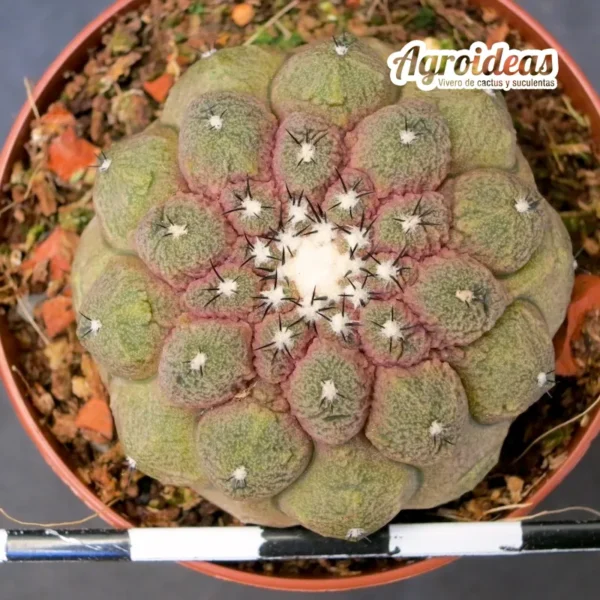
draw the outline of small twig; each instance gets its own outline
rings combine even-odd
[[[566,109],[565,113],[569,115],[576,120],[579,125],[584,128],[589,130],[590,126],[589,121],[587,117],[579,113],[573,106],[569,97],[563,95],[562,99],[565,105]]]
[[[544,120],[540,122],[540,128],[549,140],[550,144],[551,153],[556,163],[558,169],[560,173],[564,173],[565,169],[560,156],[555,150],[556,142],[554,137],[549,127]]]
[[[570,506],[564,508],[551,510],[547,510],[521,517],[511,518],[505,519],[508,521],[522,521],[529,520],[545,516],[555,515],[562,514],[566,512],[577,511],[582,511],[593,515],[600,518],[600,511],[597,510],[590,507],[582,506]]]
[[[28,183],[24,197],[24,201],[28,199],[29,199],[33,186],[33,185],[35,178],[41,169],[43,163],[39,163],[35,168],[30,178],[29,179]]]
[[[372,1],[367,11],[366,16],[366,22],[370,22],[373,16],[375,11],[381,2],[381,0],[372,0]]]
[[[92,187],[84,193],[82,197],[75,201],[70,203],[71,204],[64,205],[65,209],[73,210],[72,209],[85,207],[88,203],[92,202],[94,189]]]
[[[590,507],[580,506],[571,506],[558,509],[541,511],[536,513],[519,517],[506,517],[501,520],[511,522],[518,522],[530,520],[546,516],[557,515],[573,511],[581,511],[589,513],[600,518],[600,511],[594,509]],[[435,514],[451,521],[468,522],[482,522],[479,520],[473,520],[458,514],[440,509]],[[496,507],[488,510],[483,513],[485,515],[490,515],[508,510],[531,507],[531,503],[522,503]]]
[[[501,506],[495,507],[484,512],[483,514],[486,515],[493,514],[510,510],[522,508],[527,508],[531,506],[531,503],[521,503],[519,504],[512,504]]]
[[[40,337],[46,346],[51,344],[50,340],[44,333],[35,321],[34,317],[29,311],[29,309],[26,304],[20,296],[16,294],[16,299],[18,304],[22,311],[26,319],[34,329]]]
[[[280,22],[276,22],[278,23],[275,23],[275,27],[280,31],[286,41],[290,39],[292,35],[290,31]]]
[[[10,521],[17,524],[25,526],[29,526],[49,528],[81,525],[95,518],[101,517],[105,512],[109,510],[112,505],[124,498],[118,497],[107,503],[103,509],[83,518],[77,520],[71,521],[51,523],[43,523],[23,521],[12,516],[4,509],[0,507],[0,514]]]
[[[379,34],[386,33],[396,33],[400,34],[405,31],[403,26],[397,23],[391,24],[385,24],[383,25],[366,27],[364,30],[364,35],[371,36],[375,36]]]
[[[19,202],[15,201],[12,202],[5,206],[0,209],[0,216],[2,215],[19,204]]]
[[[34,100],[30,81],[25,77],[24,79],[24,83],[26,91],[28,101],[33,112],[38,121],[41,117],[40,113],[36,105]]]
[[[285,6],[266,22],[256,30],[254,34],[247,40],[242,44],[245,46],[249,46],[260,36],[262,32],[276,23],[287,13],[294,8],[299,4],[299,0],[293,0]]]
[[[600,404],[600,395],[585,411],[554,427],[544,433],[534,440],[512,463],[513,464],[517,462],[524,456],[539,442],[556,431],[561,429],[566,426],[577,421],[593,410],[597,406]]]
[[[35,397],[34,396],[34,392],[31,386],[23,374],[20,370],[16,365],[11,365],[11,371],[19,376],[19,377],[23,384],[26,388],[31,398]]]
[[[389,0],[384,0],[381,7],[382,7],[382,11],[384,14],[388,26],[393,24],[393,22],[390,11],[389,6]]]
[[[15,293],[15,297],[20,308],[25,318],[30,324],[43,341],[45,345],[50,345],[50,340],[44,333],[35,321],[34,317],[30,312],[28,307],[19,294],[18,288],[9,274],[8,279],[9,283]]]

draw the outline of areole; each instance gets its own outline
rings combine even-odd
[[[2,320],[0,324],[1,343],[0,370],[5,387],[21,422],[50,466],[88,506],[115,527],[129,527],[130,523],[102,503],[79,479],[69,465],[68,454],[48,432],[40,428],[35,410],[30,401],[26,400],[21,384],[12,371],[15,344],[9,333],[6,321]],[[245,584],[274,589],[306,591],[329,591],[360,588],[392,582],[422,574],[449,563],[451,559],[431,559],[384,572],[343,579],[328,578],[315,579],[277,578],[243,572],[213,564],[203,563],[185,564],[190,568],[216,577]],[[556,48],[560,58],[559,78],[577,109],[589,115],[596,138],[600,140],[600,100],[573,61],[548,33],[510,0],[481,0],[473,3],[491,7],[505,17],[509,24],[518,29],[526,40],[538,48]],[[33,98],[42,111],[55,99],[63,84],[62,74],[66,71],[80,68],[87,58],[87,50],[100,41],[102,27],[117,15],[145,4],[144,0],[120,0],[91,23],[74,39],[48,69],[34,90]],[[528,500],[531,509],[556,487],[581,458],[600,429],[600,412],[596,411],[588,427],[577,434],[567,459]],[[23,155],[23,146],[29,134],[29,125],[33,116],[27,103],[19,114],[6,142],[0,160],[0,176],[3,184],[9,179],[12,163]],[[510,513],[511,518],[521,516],[528,511],[522,509]]]

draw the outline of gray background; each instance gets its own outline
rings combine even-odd
[[[386,598],[502,599],[507,597],[558,600],[570,596],[579,600],[598,598],[599,556],[576,554],[536,557],[463,559],[443,569],[416,579],[370,590],[343,592],[338,595],[355,600],[369,597]],[[6,565],[0,567],[0,600],[39,598],[104,600],[108,597],[202,599],[236,596],[246,600],[282,596],[281,592],[269,592],[218,581],[173,565],[122,564]],[[4,139],[14,118],[25,99],[23,76],[35,81],[67,42],[88,22],[110,4],[112,0],[0,0],[0,140]],[[70,521],[90,513],[52,473],[21,428],[4,393],[0,389],[0,506],[20,519],[42,522]],[[596,0],[521,0],[520,4],[541,21],[574,56],[596,87],[600,89],[600,68],[597,31],[600,20],[600,2]],[[549,509],[581,504],[600,508],[600,442],[596,442],[584,460],[542,507]],[[11,526],[0,518],[0,526]],[[90,525],[102,525],[97,519]],[[318,594],[303,594],[314,598]]]

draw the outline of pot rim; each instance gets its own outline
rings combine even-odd
[[[69,457],[50,433],[38,424],[39,417],[30,401],[26,400],[21,381],[16,378],[12,368],[11,358],[14,354],[6,321],[0,321],[0,376],[15,411],[20,422],[49,466],[80,500],[107,522],[117,528],[131,528],[132,524],[101,502],[97,496],[79,479],[69,464]],[[398,581],[429,572],[452,562],[454,558],[434,558],[396,567],[384,572],[345,578],[291,578],[260,575],[206,562],[187,562],[181,564],[198,572],[228,581],[269,589],[292,591],[335,591],[365,588]],[[559,78],[577,108],[589,116],[595,138],[600,141],[600,99],[590,83],[571,57],[549,32],[512,0],[470,0],[474,4],[493,8],[537,47],[549,47],[558,50],[560,62]],[[64,71],[81,66],[87,49],[94,46],[100,39],[103,27],[118,15],[145,4],[149,0],[118,0],[83,28],[50,65],[32,92],[33,101],[45,109],[50,102],[56,100],[56,89],[60,87]],[[600,430],[600,410],[597,409],[588,426],[578,432],[572,442],[568,457],[547,479],[528,500],[529,506],[510,512],[506,518],[518,518],[527,514],[555,488],[579,462]],[[14,122],[0,155],[0,181],[3,185],[8,180],[13,162],[22,154],[22,147],[29,134],[29,127],[33,114],[30,103],[26,101]]]

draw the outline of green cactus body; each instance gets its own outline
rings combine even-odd
[[[535,177],[531,168],[528,162],[521,149],[517,147],[517,160],[516,164],[512,170],[512,172],[524,182],[529,185],[535,188],[536,184]]]
[[[167,284],[151,275],[137,257],[114,257],[107,265],[82,301],[78,321],[77,334],[86,347],[111,375],[134,379],[144,379],[155,374],[162,345],[179,312],[177,295]]]
[[[448,126],[439,111],[433,106],[423,101],[408,99],[387,107],[365,118],[349,136],[350,152],[350,165],[354,168],[366,172],[374,184],[378,197],[387,197],[392,191],[399,194],[408,193],[420,193],[436,189],[448,173],[451,147]]]
[[[194,439],[197,425],[195,416],[190,412],[169,404],[156,379],[137,382],[114,378],[109,388],[111,396],[111,406],[120,440],[128,457],[135,457],[135,466],[141,471],[169,485],[206,486],[209,482],[195,450]]]
[[[463,358],[458,360],[455,366],[468,393],[471,414],[480,423],[492,423],[515,418],[550,389],[554,366],[554,353],[551,339],[547,326],[537,308],[527,302],[519,300],[509,306],[492,330],[465,349]]]
[[[253,378],[250,349],[252,334],[250,326],[245,323],[231,323],[214,320],[199,320],[192,322],[179,324],[171,333],[164,346],[159,365],[159,377],[161,388],[172,403],[194,409],[204,409],[228,401]]]
[[[185,185],[179,171],[177,153],[177,134],[173,129],[158,125],[151,125],[145,132],[118,142],[107,152],[100,166],[94,189],[94,204],[106,239],[115,249],[129,251],[133,249],[133,235],[140,221],[150,208],[166,201]]]
[[[549,223],[541,243],[529,262],[518,271],[502,279],[512,300],[521,298],[529,301],[536,305],[544,317],[551,335],[555,335],[565,318],[567,307],[569,303],[574,280],[574,264],[571,241],[567,231],[559,215],[546,203],[544,207]]]
[[[135,236],[138,253],[152,271],[175,287],[184,287],[192,281],[210,270],[215,263],[220,264],[228,253],[236,238],[235,234],[223,219],[219,211],[210,205],[200,197],[187,194],[178,194],[163,204],[150,209],[139,225]]]
[[[424,194],[409,194],[398,197],[394,196],[390,197],[380,211],[374,227],[374,242],[377,248],[419,258],[439,252],[443,245],[447,244],[450,221],[450,214],[443,197],[439,194],[434,192],[428,192]]]
[[[119,438],[137,468],[164,483],[189,486],[240,520],[279,528],[299,524],[323,535],[358,540],[389,522],[401,509],[435,507],[473,489],[495,465],[510,423],[551,387],[554,356],[551,339],[564,317],[573,284],[573,257],[569,238],[559,216],[537,192],[529,166],[515,143],[515,133],[502,96],[475,92],[421,92],[408,85],[400,93],[390,82],[384,44],[345,36],[311,44],[288,56],[251,46],[222,50],[200,60],[174,85],[159,123],[109,148],[98,171],[94,197],[98,215],[83,234],[71,275],[80,339],[106,375]]]
[[[361,118],[395,101],[398,92],[391,83],[387,66],[376,51],[360,40],[344,36],[332,44],[328,41],[318,42],[304,47],[286,61],[273,80],[271,90],[271,103],[279,119],[297,111],[318,116],[340,127],[351,128]]]
[[[277,413],[257,404],[238,401],[213,410],[202,416],[198,425],[196,442],[200,459],[206,466],[207,472],[213,485],[231,498],[238,499],[250,498],[257,499],[272,497],[287,488],[306,468],[312,454],[312,442],[289,413]]]
[[[408,366],[421,362],[429,353],[431,342],[425,330],[412,312],[400,301],[394,299],[386,301],[372,300],[361,312],[361,328],[360,335],[364,351],[375,364],[383,366]]]
[[[82,234],[80,243],[81,249],[76,255],[72,269],[73,273],[71,283],[74,309],[78,312],[83,298],[87,295],[92,285],[102,272],[108,263],[118,253],[107,244],[103,237],[101,227],[96,216],[88,225]]]
[[[294,485],[283,492],[279,503],[283,510],[297,519],[300,523],[322,535],[352,540],[359,539],[385,525],[406,503],[418,487],[417,470],[402,463],[391,461],[378,452],[360,433],[345,444],[334,446],[317,443],[311,466]]]
[[[205,499],[229,513],[236,516],[242,523],[252,523],[265,526],[281,528],[290,527],[298,525],[298,521],[282,512],[277,506],[273,498],[268,498],[253,500],[236,500],[219,490],[213,488],[201,487],[199,491]]]
[[[281,195],[288,191],[294,194],[303,194],[320,205],[326,189],[335,181],[337,169],[343,158],[341,131],[321,118],[300,113],[292,113],[283,120],[278,130],[273,157],[273,173]]]
[[[427,466],[440,461],[451,454],[453,446],[461,443],[461,436],[469,414],[467,398],[459,377],[447,363],[434,360],[422,362],[410,369],[380,368],[377,372],[373,404],[366,430],[366,436],[383,454],[392,460],[420,466]]]
[[[228,48],[212,53],[192,65],[184,77],[179,80],[170,92],[161,117],[162,123],[181,128],[185,111],[190,103],[196,96],[209,92],[233,92],[247,94],[265,102],[270,101],[268,92],[273,76],[285,59],[284,53],[258,46]]]
[[[456,175],[480,168],[497,168],[507,170],[512,169],[517,162],[517,153],[516,134],[503,97],[496,92],[436,89],[424,93],[413,84],[409,84],[402,88],[402,98],[423,100],[433,103],[443,115],[449,127],[451,143],[451,154],[450,175]]]
[[[366,419],[371,388],[371,368],[365,357],[356,350],[341,349],[337,345],[315,341],[310,347],[305,357],[298,365],[292,374],[287,384],[287,396],[294,414],[312,438],[330,444],[339,444],[349,440],[362,430]]]
[[[545,201],[536,190],[522,182],[518,177],[499,170],[476,170],[458,177],[447,186],[446,194],[449,204],[453,206],[454,222],[454,235],[453,246],[466,250],[496,274],[507,274],[515,272],[528,262],[539,245],[546,228],[544,205]]]
[[[507,302],[506,293],[500,282],[493,277],[491,273],[474,259],[447,251],[444,251],[437,256],[428,258],[421,262],[418,282],[406,289],[405,300],[409,306],[421,319],[434,338],[434,346],[461,345],[469,344],[477,339],[485,332],[492,328],[505,309]]]
[[[355,221],[355,216],[364,214],[369,220],[375,216],[378,205],[377,198],[373,186],[363,172],[351,169],[346,169],[340,173],[338,169],[336,182],[330,186],[324,199],[323,210],[327,212],[333,222],[341,226],[352,225]]]
[[[271,183],[252,182],[248,179],[244,183],[228,185],[223,191],[221,198],[221,204],[229,222],[239,235],[256,236],[262,236],[277,228],[281,212],[281,202]]]
[[[261,283],[258,277],[247,266],[241,267],[234,261],[224,263],[210,272],[205,276],[195,280],[188,287],[183,297],[184,304],[188,310],[196,316],[205,317],[215,317],[252,320],[256,299],[260,293]]]
[[[270,314],[255,326],[254,335],[255,367],[260,376],[269,383],[281,383],[291,374],[298,359],[305,355],[308,345],[312,339],[313,335],[310,329],[300,322],[296,316],[291,314],[282,315]]]
[[[242,94],[227,92],[214,92],[200,95],[190,102],[184,115],[179,137],[179,154],[181,168],[192,190],[198,192],[205,191],[212,195],[218,196],[225,185],[231,181],[246,181],[248,177],[264,180],[268,178],[270,169],[269,163],[272,151],[272,138],[275,127],[275,119],[262,102]]]
[[[407,504],[405,508],[416,509],[428,509],[458,498],[465,493],[472,490],[497,463],[502,445],[508,431],[510,423],[506,422],[485,426],[471,420],[465,424],[462,430],[462,441],[453,447],[447,457],[421,469],[422,483],[418,490]]]

